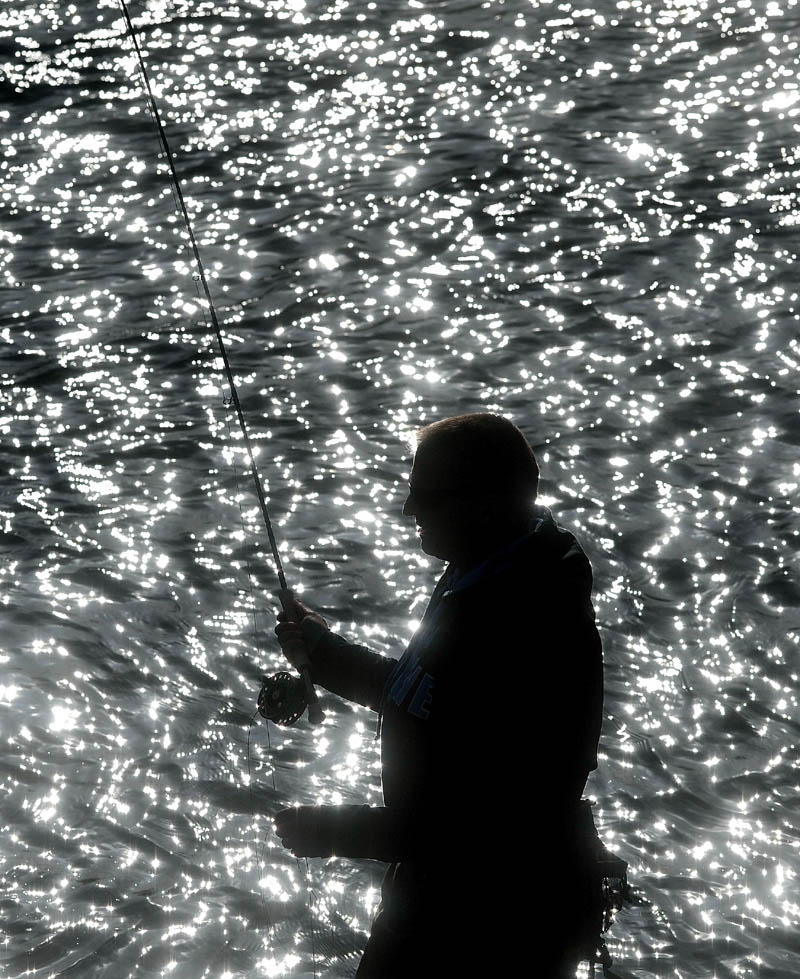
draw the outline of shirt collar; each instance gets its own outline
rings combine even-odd
[[[528,531],[518,538],[489,555],[481,564],[465,573],[461,573],[453,564],[448,570],[448,586],[441,597],[446,598],[480,581],[493,576],[509,568],[514,564],[519,552],[535,534],[540,531],[550,513],[545,507],[537,507],[537,511],[531,522]]]

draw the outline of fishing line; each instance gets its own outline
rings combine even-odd
[[[285,575],[275,539],[259,473],[256,464],[245,420],[209,286],[206,271],[199,250],[178,177],[174,159],[159,112],[136,33],[125,0],[119,0],[130,38],[134,46],[151,112],[157,128],[160,140],[169,168],[177,201],[184,220],[210,317],[231,395],[231,402],[236,410],[259,502],[272,550],[281,589],[287,590]]]
[[[183,217],[205,299],[205,306],[209,315],[230,391],[230,401],[235,409],[242,435],[259,504],[268,536],[280,587],[279,599],[288,619],[293,620],[293,596],[287,585],[284,571],[267,506],[261,479],[257,468],[250,438],[213,300],[208,283],[208,279],[181,188],[174,159],[153,92],[143,55],[125,0],[119,0],[128,32],[135,50],[145,91],[164,154],[166,158],[179,208]],[[309,723],[318,724],[324,719],[310,676],[310,662],[298,663],[307,702]]]
[[[125,0],[119,0],[129,35],[135,49],[142,79],[151,112],[168,165],[177,202],[185,224],[197,268],[198,279],[201,284],[212,326],[230,390],[230,402],[236,411],[261,511],[268,536],[280,587],[279,599],[288,619],[293,620],[293,596],[287,585],[284,571],[267,506],[261,479],[257,468],[250,438],[210,289],[206,272],[201,256],[180,184],[174,159],[160,115],[136,33]],[[298,662],[308,709],[308,719],[311,724],[320,724],[324,718],[310,675],[310,661]]]
[[[267,532],[280,588],[279,598],[287,619],[294,620],[293,594],[288,588],[249,434],[204,266],[180,184],[174,159],[160,115],[136,32],[125,0],[119,0],[125,24],[136,54],[140,74],[149,107],[169,169],[175,202],[183,218],[197,269],[194,282],[203,288],[200,300],[207,326],[210,319],[230,393],[229,397],[224,399],[226,406],[233,406],[237,416],[261,512]],[[306,656],[305,663],[295,657],[301,675],[300,680],[310,723],[318,725],[324,718],[310,677],[310,663]],[[269,719],[268,702],[264,697],[270,679],[265,677],[257,711]],[[313,912],[311,908],[311,951],[314,976],[317,974]],[[245,558],[255,618],[255,598],[249,563]],[[248,734],[248,777],[252,801],[249,748],[253,719],[251,719]],[[306,886],[313,899],[310,881],[308,863],[306,858]],[[245,534],[244,517],[239,496],[239,508]],[[234,457],[234,475],[238,486],[238,475]],[[286,687],[272,686],[275,694]],[[274,765],[271,765],[273,784],[275,788]],[[228,431],[233,442],[232,434],[228,421]],[[278,718],[283,713],[278,709]]]

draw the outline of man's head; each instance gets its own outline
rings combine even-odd
[[[493,413],[475,413],[448,418],[416,431],[417,446],[409,483],[409,495],[402,510],[405,515],[414,516],[421,531],[421,546],[426,553],[467,567],[527,530],[538,488],[539,470],[533,451],[522,432],[507,419]]]

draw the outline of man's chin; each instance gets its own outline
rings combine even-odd
[[[423,530],[420,534],[420,545],[423,552],[430,556],[438,558],[442,560],[449,560],[448,556],[444,553],[441,544],[437,544],[436,540],[432,539],[429,532]]]

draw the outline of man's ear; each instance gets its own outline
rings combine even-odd
[[[476,505],[476,515],[479,521],[488,525],[497,523],[504,518],[504,508],[500,501],[495,497],[486,496],[478,498]]]

